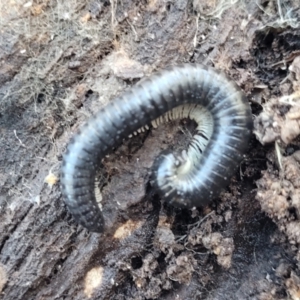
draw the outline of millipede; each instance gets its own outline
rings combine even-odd
[[[76,221],[92,232],[103,232],[105,228],[104,220],[102,212],[97,201],[97,183],[96,176],[102,159],[116,148],[121,145],[124,140],[132,135],[171,120],[189,118],[197,123],[195,133],[186,150],[176,153],[169,152],[161,154],[153,163],[151,179],[153,187],[160,196],[173,205],[181,207],[197,207],[206,205],[219,196],[222,189],[226,187],[239,166],[247,149],[252,130],[252,116],[250,106],[246,97],[238,85],[223,73],[210,67],[196,64],[184,64],[177,66],[170,67],[142,80],[119,96],[110,102],[86,122],[72,138],[68,145],[64,155],[61,170],[61,189],[66,205]]]

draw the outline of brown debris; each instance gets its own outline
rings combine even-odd
[[[292,300],[299,300],[300,298],[300,277],[298,276],[292,271],[291,273],[291,277],[290,278],[286,280],[286,284],[287,290]]]
[[[1,293],[4,287],[8,280],[7,276],[7,272],[4,265],[0,263],[0,293]]]
[[[117,51],[119,52],[114,52],[107,58],[107,62],[110,67],[112,70],[114,75],[124,80],[130,80],[138,78],[142,78],[144,75],[144,69],[142,65],[140,63],[129,58],[127,54],[123,51]]]
[[[287,78],[289,78],[293,86],[293,92],[290,94],[290,85],[284,81],[281,86],[281,91],[288,94],[278,98],[269,99],[263,106],[263,112],[255,119],[254,126],[254,132],[258,140],[263,144],[265,144],[280,140],[286,145],[293,141],[300,133],[300,107],[299,103],[300,97],[298,66],[300,59],[298,55],[294,60],[290,68],[294,73],[294,77],[291,72]]]
[[[189,284],[191,280],[194,270],[193,266],[196,262],[190,254],[182,254],[176,258],[175,263],[171,264],[167,269],[167,272],[166,270],[168,276],[171,280],[176,281],[182,284]]]

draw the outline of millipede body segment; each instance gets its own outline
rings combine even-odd
[[[247,148],[252,129],[252,120],[251,109],[245,96],[238,86],[224,74],[209,67],[195,64],[184,64],[179,66],[169,68],[141,81],[123,94],[112,101],[87,122],[72,139],[64,156],[61,173],[61,183],[62,193],[69,210],[77,221],[89,230],[95,232],[102,232],[104,228],[104,219],[96,199],[95,187],[97,170],[103,158],[122,143],[124,139],[133,134],[174,119],[189,118],[197,123],[196,133],[185,152],[177,153],[165,153],[156,159],[153,166],[152,179],[154,186],[159,194],[173,205],[190,207],[205,205],[218,196],[220,192],[228,183],[240,163]]]

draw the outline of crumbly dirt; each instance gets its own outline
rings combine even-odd
[[[156,299],[176,300],[219,299],[253,299],[257,300],[300,299],[300,29],[300,12],[298,0],[217,0],[172,0],[110,0],[8,0],[0,2],[0,287],[1,299],[100,299],[133,300]],[[186,146],[193,131],[193,126],[185,122],[177,122],[132,138],[104,160],[100,176],[103,192],[103,210],[107,228],[104,234],[91,234],[75,222],[65,207],[59,188],[59,172],[62,155],[70,138],[87,119],[115,96],[142,78],[162,68],[182,62],[202,63],[223,70],[241,86],[251,103],[255,127],[248,153],[228,188],[208,207],[187,210],[170,207],[154,194],[148,179],[152,163],[162,150]]]

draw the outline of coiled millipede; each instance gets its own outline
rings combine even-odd
[[[97,169],[103,158],[121,144],[123,140],[132,134],[163,122],[175,119],[188,118],[193,119],[197,124],[196,132],[187,150],[179,154],[170,153],[161,155],[154,163],[153,176],[154,185],[160,195],[174,205],[191,207],[205,205],[218,196],[236,170],[247,148],[252,129],[252,119],[251,110],[246,97],[237,85],[224,74],[209,67],[193,64],[184,64],[179,66],[169,68],[143,80],[112,101],[87,122],[71,140],[64,155],[61,172],[61,185],[62,193],[68,208],[78,222],[92,232],[102,232],[104,228],[104,218],[96,200],[95,187]]]

